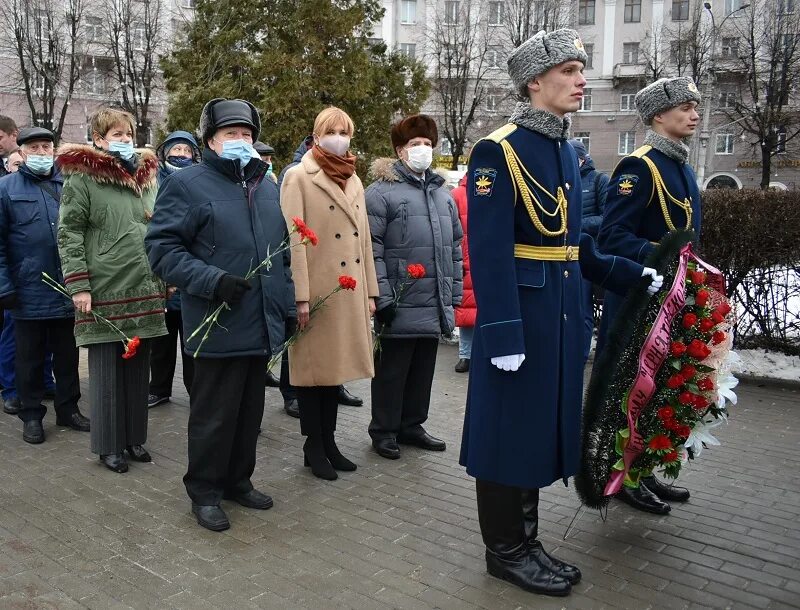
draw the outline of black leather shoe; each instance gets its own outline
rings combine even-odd
[[[278,377],[270,370],[268,370],[266,376],[266,387],[279,388],[280,386],[280,381]]]
[[[555,574],[537,562],[529,554],[518,558],[503,558],[487,549],[486,554],[487,570],[490,575],[511,583],[529,592],[552,596],[567,596],[571,591],[571,585],[569,581],[562,577]]]
[[[455,366],[455,372],[460,373],[464,373],[469,371],[470,365],[470,359],[461,358]]]
[[[18,396],[4,400],[3,411],[7,414],[16,415],[20,412],[21,408],[21,401]]]
[[[615,496],[625,503],[639,510],[660,515],[664,515],[670,512],[670,505],[662,501],[653,493],[647,489],[643,484],[636,488],[623,487]]]
[[[412,434],[400,434],[396,437],[399,444],[412,445],[424,449],[434,451],[446,451],[446,443],[442,440],[432,436],[425,431],[420,432],[422,433]]]
[[[543,566],[555,574],[565,579],[572,585],[578,584],[581,579],[581,572],[577,567],[562,561],[548,554],[538,540],[528,540],[528,547],[530,555]]]
[[[122,452],[118,454],[101,455],[99,459],[104,464],[106,468],[118,473],[124,473],[128,471],[128,464]]]
[[[90,420],[77,411],[64,418],[57,418],[56,425],[67,427],[79,431],[86,432],[90,431]]]
[[[192,502],[192,512],[196,517],[198,524],[207,529],[217,532],[223,531],[230,528],[230,523],[224,511],[217,505],[199,505]]]
[[[39,444],[44,442],[45,437],[41,420],[31,420],[23,422],[23,440],[28,443],[33,444]]]
[[[400,449],[396,441],[390,438],[373,440],[373,446],[376,452],[381,456],[388,459],[398,459],[401,455]]]
[[[361,398],[357,397],[352,394],[341,384],[338,388],[337,398],[339,404],[347,406],[359,407],[363,405],[363,401]]]
[[[153,408],[159,405],[170,401],[170,396],[161,396],[153,394],[148,394],[148,409]]]
[[[273,506],[273,501],[271,497],[255,489],[252,489],[246,493],[234,494],[225,493],[224,498],[235,502],[244,507],[261,510],[267,510]]]
[[[284,401],[284,409],[287,414],[292,417],[296,418],[300,417],[299,405],[297,399],[293,399]]]
[[[647,489],[656,495],[660,500],[669,501],[686,502],[690,497],[690,493],[688,489],[665,484],[660,481],[654,476],[642,478],[641,483],[645,485]]]
[[[127,451],[133,460],[139,462],[151,462],[152,460],[151,456],[147,450],[141,445],[133,445],[127,447]]]

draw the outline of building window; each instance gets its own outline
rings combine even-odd
[[[734,153],[734,148],[735,134],[731,133],[720,133],[716,135],[716,140],[715,153],[718,155],[730,155]]]
[[[446,0],[444,4],[445,11],[444,12],[444,23],[453,25],[458,23],[460,4],[459,0]]]
[[[590,132],[575,132],[573,137],[581,142],[584,146],[586,150],[587,155],[590,154]]]
[[[721,58],[736,58],[739,56],[738,45],[738,38],[734,37],[722,37],[721,54]]]
[[[488,7],[488,24],[494,26],[502,25],[504,22],[505,2],[501,1],[490,1]]]
[[[595,0],[579,0],[578,25],[591,25],[595,24]]]
[[[39,40],[49,40],[49,18],[47,10],[36,10],[34,17],[34,25],[36,36]]]
[[[452,155],[452,146],[450,141],[446,138],[442,138],[440,144],[440,151],[443,156],[448,156]]]
[[[781,154],[786,153],[786,147],[787,131],[785,127],[780,127],[777,136],[776,149],[776,153]]]
[[[587,55],[587,60],[585,65],[585,69],[593,69],[593,63],[594,43],[589,43],[584,45],[584,49]]]
[[[592,88],[584,88],[583,93],[583,97],[581,103],[580,111],[592,111]]]
[[[489,112],[494,112],[498,110],[501,102],[502,94],[495,91],[490,91],[492,92],[487,93],[485,100],[486,100],[486,110]]]
[[[503,59],[503,51],[501,47],[490,47],[487,51],[487,64],[489,68],[501,68]]]
[[[728,15],[740,9],[743,3],[743,0],[725,0],[725,15]]]
[[[97,17],[90,17],[92,16],[86,18],[85,31],[86,40],[89,42],[97,42],[103,39],[103,22],[101,18]]]
[[[635,131],[619,132],[619,138],[618,155],[628,155],[634,152],[635,148]]]
[[[632,42],[630,43],[623,43],[623,64],[638,64],[639,60],[639,42]]]
[[[399,52],[405,55],[413,60],[416,56],[416,43],[400,43],[399,46]]]
[[[794,13],[794,0],[779,0],[778,6],[779,10],[779,14],[790,14]]]
[[[625,0],[624,11],[624,22],[629,23],[637,23],[641,21],[641,0]]]
[[[416,0],[401,0],[400,9],[400,22],[404,24],[412,24],[416,23],[416,9],[417,5]]]
[[[689,19],[689,0],[672,0],[672,21],[683,21]]]
[[[635,110],[635,93],[624,93],[620,95],[620,111],[631,111]]]
[[[736,107],[737,96],[735,91],[722,89],[719,95],[719,107],[723,109],[732,109]]]
[[[131,46],[134,50],[141,51],[145,51],[146,39],[146,29],[144,24],[133,24],[130,31],[131,42]]]

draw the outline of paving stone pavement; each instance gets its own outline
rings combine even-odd
[[[334,482],[321,482],[303,468],[299,422],[284,414],[279,391],[268,388],[254,484],[275,497],[275,508],[261,512],[225,503],[233,528],[218,535],[197,527],[181,482],[186,462],[187,395],[178,391],[172,402],[151,410],[148,447],[154,458],[153,464],[132,464],[129,473],[121,476],[102,468],[88,449],[88,435],[56,428],[51,407],[45,420],[46,444],[34,446],[22,442],[20,421],[0,413],[0,608],[83,608],[483,608],[493,610],[520,608],[800,608],[800,395],[797,391],[742,385],[729,425],[717,429],[723,445],[707,451],[682,477],[693,499],[665,517],[651,516],[612,502],[605,523],[595,512],[583,512],[566,541],[562,538],[579,505],[574,489],[555,484],[542,493],[540,536],[548,549],[580,566],[585,577],[569,598],[555,599],[531,595],[486,575],[472,482],[457,463],[467,378],[452,371],[458,355],[453,345],[440,347],[428,430],[449,442],[446,453],[430,453],[408,447],[399,461],[387,461],[372,453],[366,431],[370,408],[341,408],[338,435],[343,452],[360,464],[357,473],[346,473]],[[347,385],[353,392],[368,399],[370,385],[365,381]],[[88,385],[85,351],[81,359],[84,396]]]

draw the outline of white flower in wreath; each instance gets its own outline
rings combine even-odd
[[[726,401],[736,406],[738,399],[736,393],[732,390],[738,385],[739,381],[735,376],[728,374],[723,377],[718,378],[717,383],[717,405],[720,409],[724,409],[726,406]]]
[[[721,418],[707,421],[702,420],[698,421],[693,428],[688,438],[683,445],[690,450],[694,458],[699,457],[703,450],[704,446],[718,446],[722,443],[712,435],[710,430],[722,424]]]

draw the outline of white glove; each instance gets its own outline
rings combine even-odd
[[[653,295],[659,291],[663,284],[663,275],[658,275],[656,270],[652,268],[644,267],[642,273],[642,277],[649,276],[652,278],[652,283],[648,286],[647,290],[650,295]]]
[[[515,372],[519,369],[525,359],[525,354],[517,354],[515,355],[511,355],[491,358],[491,363],[498,368],[502,370]]]

